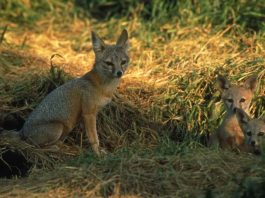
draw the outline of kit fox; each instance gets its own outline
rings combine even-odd
[[[222,91],[222,99],[226,109],[226,112],[223,121],[217,130],[210,137],[210,142],[209,140],[210,145],[218,145],[222,148],[244,148],[244,141],[245,137],[240,127],[235,113],[237,108],[243,109],[247,113],[249,114],[249,109],[250,103],[252,99],[257,82],[256,75],[249,78],[241,85],[231,85],[229,81],[223,76],[218,76],[217,81]]]
[[[123,30],[115,45],[107,45],[97,34],[92,31],[92,42],[95,55],[95,62],[92,70],[87,73],[83,76],[72,80],[57,88],[47,95],[30,115],[23,126],[22,130],[20,131],[23,138],[41,147],[51,146],[59,140],[63,140],[68,135],[79,120],[83,119],[87,136],[93,150],[96,154],[100,154],[98,136],[96,126],[96,117],[99,110],[111,101],[111,98],[117,87],[123,74],[127,68],[129,63],[128,48],[128,34],[126,30]]]
[[[265,147],[265,117],[264,117],[261,119],[252,119],[241,109],[237,109],[236,112],[237,118],[240,126],[245,135],[246,139],[246,143],[252,147],[254,151],[254,153],[260,153]]]

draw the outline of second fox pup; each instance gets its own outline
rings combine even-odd
[[[249,78],[241,85],[231,85],[229,81],[223,76],[218,76],[217,81],[222,91],[222,99],[226,109],[226,113],[223,121],[220,126],[217,130],[210,138],[210,145],[214,145],[219,144],[221,148],[233,148],[238,147],[236,148],[244,147],[244,138],[245,140],[244,134],[241,129],[238,122],[236,115],[236,108],[242,109],[248,113],[250,104],[256,87],[257,81],[256,75]]]
[[[255,153],[259,154],[265,147],[265,117],[264,117],[261,119],[252,119],[241,109],[237,109],[236,112],[237,117],[240,126],[245,135],[246,139],[246,143],[252,147]]]
[[[74,79],[57,88],[44,98],[42,102],[37,107],[30,115],[26,121],[21,131],[22,137],[42,147],[55,144],[59,140],[63,140],[71,131],[78,121],[82,118],[85,126],[87,136],[93,150],[96,154],[100,154],[99,149],[99,141],[96,126],[96,117],[99,110],[111,101],[111,98],[117,87],[121,78],[128,66],[129,60],[128,51],[128,34],[126,30],[123,30],[115,45],[107,45],[96,33],[92,32],[92,42],[95,55],[95,62],[92,70],[80,78]]]

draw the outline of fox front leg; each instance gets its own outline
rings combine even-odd
[[[98,155],[100,155],[99,148],[99,142],[96,127],[96,115],[88,114],[87,115],[83,115],[85,127],[87,136],[88,136],[88,139],[92,147],[92,150]]]

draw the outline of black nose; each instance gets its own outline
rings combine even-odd
[[[255,149],[254,152],[254,154],[259,155],[261,154],[261,151],[259,149]]]
[[[251,141],[251,145],[254,146],[255,146],[255,141]]]
[[[122,76],[123,72],[121,71],[117,71],[117,77],[121,78],[120,77]]]
[[[236,113],[236,109],[238,108],[233,108],[233,112]]]

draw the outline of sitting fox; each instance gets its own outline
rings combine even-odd
[[[235,148],[244,149],[245,137],[239,125],[238,120],[236,116],[236,109],[239,108],[244,110],[249,115],[249,109],[250,103],[252,99],[257,82],[256,75],[249,78],[241,85],[231,85],[229,81],[223,76],[218,76],[217,81],[222,91],[222,99],[226,109],[226,112],[223,121],[217,130],[210,136],[210,140],[209,142],[210,146],[213,145],[218,145],[222,148]]]
[[[82,118],[85,126],[87,136],[94,152],[99,155],[99,143],[96,125],[96,117],[99,110],[111,101],[112,96],[118,85],[122,76],[128,67],[129,59],[127,49],[128,51],[128,34],[126,30],[123,30],[115,45],[107,45],[96,33],[92,32],[92,42],[95,55],[95,62],[92,70],[80,78],[74,79],[57,88],[47,95],[43,100],[29,116],[20,132],[23,138],[41,147],[49,146],[54,144],[59,140],[63,140],[71,131],[78,121]]]
[[[252,119],[241,109],[237,109],[236,112],[237,118],[240,126],[245,135],[246,139],[246,143],[252,147],[254,152],[254,153],[258,154],[263,150],[264,152],[265,146],[265,117],[264,117],[261,119]]]

